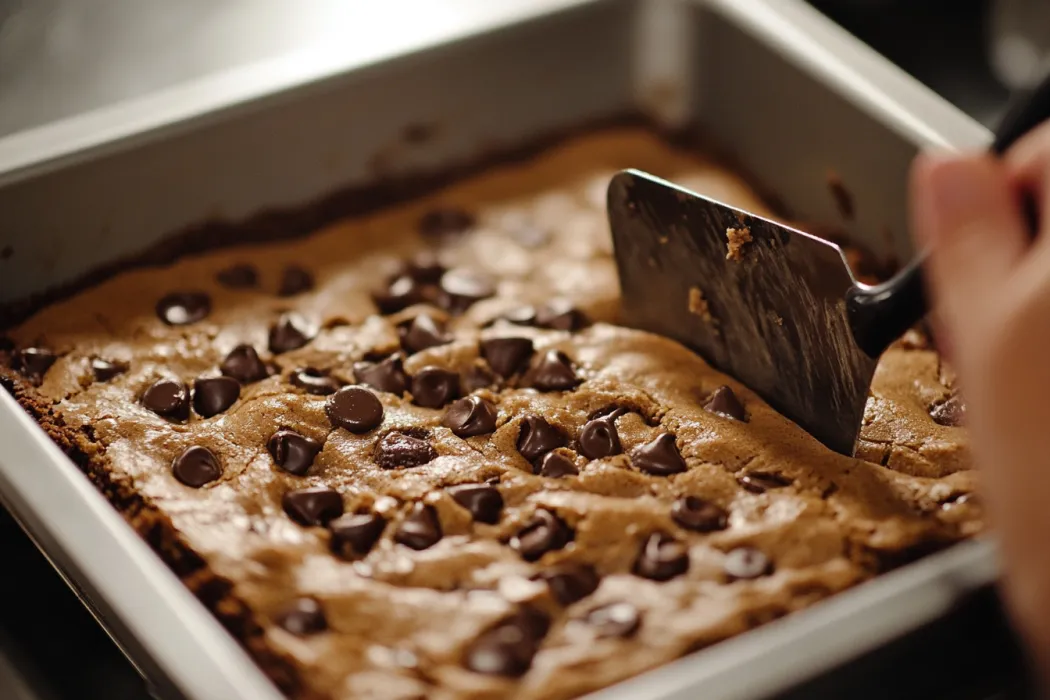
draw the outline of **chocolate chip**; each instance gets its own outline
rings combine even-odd
[[[106,382],[127,371],[129,367],[127,363],[116,361],[111,361],[101,358],[96,358],[91,359],[91,368],[96,380],[102,382]]]
[[[252,266],[248,264],[236,264],[219,271],[216,275],[216,279],[221,286],[232,289],[244,289],[257,287],[258,281],[258,277],[257,270]]]
[[[597,588],[600,582],[598,574],[594,567],[586,564],[573,564],[569,563],[555,567],[537,574],[535,578],[546,582],[555,600],[562,606],[568,606],[592,594]]]
[[[453,402],[448,408],[442,420],[442,425],[451,429],[454,434],[462,438],[477,436],[492,433],[496,427],[497,414],[495,406],[488,401],[478,396],[469,396]]]
[[[407,275],[420,284],[437,284],[440,280],[446,269],[436,254],[431,251],[419,251],[403,265],[402,274]]]
[[[300,476],[306,474],[322,447],[321,443],[287,428],[281,428],[272,435],[267,444],[268,450],[277,466],[289,473]]]
[[[496,286],[489,277],[475,271],[461,268],[457,268],[448,271],[443,274],[440,281],[440,288],[442,293],[439,299],[439,305],[450,313],[458,315],[464,312],[475,303],[482,300],[493,296],[496,292]]]
[[[602,417],[590,421],[582,426],[578,435],[578,440],[581,453],[589,459],[598,459],[622,453],[622,449],[615,423],[615,418],[609,417]]]
[[[432,347],[448,344],[453,339],[446,332],[443,324],[438,323],[431,315],[422,312],[409,322],[399,328],[402,346],[408,354],[413,354]]]
[[[455,502],[470,512],[474,521],[489,524],[495,524],[499,522],[504,502],[499,490],[490,485],[476,484],[466,484],[449,488],[448,493]]]
[[[282,297],[287,297],[297,295],[313,289],[314,285],[314,279],[310,272],[298,266],[290,265],[283,270],[281,280],[278,289],[278,295]]]
[[[550,478],[559,478],[578,475],[579,471],[572,460],[559,452],[548,452],[539,462],[538,475]]]
[[[333,552],[346,559],[351,559],[368,554],[380,537],[386,525],[386,520],[380,515],[373,513],[343,515],[329,522],[328,527],[331,533],[330,546]]]
[[[946,401],[932,408],[930,412],[931,417],[937,424],[948,427],[959,427],[965,424],[966,407],[962,400],[957,396],[952,396]]]
[[[222,362],[219,368],[223,375],[231,377],[244,384],[262,380],[270,374],[253,346],[242,344],[232,349]]]
[[[534,359],[528,371],[523,379],[523,385],[532,387],[544,392],[551,391],[566,391],[575,388],[580,382],[571,361],[566,354],[556,349],[551,349]]]
[[[687,496],[676,500],[671,509],[671,517],[675,523],[686,529],[704,533],[725,529],[727,525],[728,515],[725,510],[714,504],[694,496]]]
[[[734,420],[746,422],[747,418],[745,408],[731,388],[727,386],[721,386],[713,392],[703,407],[708,411]]]
[[[447,207],[431,210],[421,217],[418,224],[418,229],[421,235],[427,238],[441,238],[461,234],[473,227],[475,222],[474,218],[470,213],[458,208]]]
[[[22,374],[34,380],[39,381],[57,360],[57,355],[48,349],[33,347],[19,350],[17,357],[17,367]]]
[[[537,310],[534,323],[539,327],[563,331],[576,331],[588,325],[589,321],[587,317],[573,305],[571,301],[564,299],[556,299],[548,302]]]
[[[792,481],[775,473],[760,471],[752,471],[742,475],[737,478],[738,483],[749,492],[758,494],[763,493],[768,490],[786,487],[792,483]]]
[[[339,493],[330,488],[321,486],[316,486],[290,491],[284,494],[282,501],[282,505],[285,512],[292,520],[303,526],[319,526],[324,525],[343,514],[344,506],[342,498]]]
[[[494,371],[504,378],[508,378],[517,373],[527,362],[534,352],[534,347],[532,339],[517,337],[509,337],[505,338],[494,338],[481,341],[480,346],[480,354]]]
[[[646,541],[635,563],[634,571],[637,575],[657,581],[666,581],[685,573],[689,566],[689,555],[686,545],[662,533],[652,533]]]
[[[423,297],[422,291],[415,279],[407,275],[402,275],[392,279],[385,287],[371,292],[372,300],[382,315],[393,314],[422,301]]]
[[[320,370],[309,367],[295,369],[290,376],[291,384],[313,395],[329,395],[334,393],[342,387],[342,383],[334,377]]]
[[[212,451],[204,447],[198,446],[191,446],[174,459],[172,466],[173,475],[180,482],[190,487],[199,488],[220,478],[223,470],[218,459]]]
[[[166,418],[174,420],[184,420],[188,418],[190,405],[189,390],[185,384],[177,380],[163,379],[156,382],[146,389],[142,396],[142,404],[148,409]]]
[[[306,320],[294,312],[285,312],[278,320],[275,325],[271,327],[269,334],[269,350],[275,354],[287,352],[303,347],[313,338],[315,333],[309,326]]]
[[[528,523],[510,541],[510,546],[517,551],[527,561],[534,561],[540,558],[546,552],[562,548],[572,540],[573,533],[566,523],[550,511],[543,509],[538,509]]]
[[[286,606],[276,617],[277,624],[288,632],[298,636],[307,636],[325,631],[329,627],[322,607],[319,602],[314,599],[305,597],[296,599]]]
[[[595,628],[596,634],[599,638],[618,637],[625,638],[634,635],[640,627],[641,619],[639,611],[631,603],[619,602],[597,608],[588,613],[586,621]]]
[[[409,468],[418,467],[431,461],[437,457],[437,453],[429,441],[422,436],[400,431],[393,431],[383,436],[377,443],[374,452],[376,462],[382,469]]]
[[[363,434],[375,428],[381,424],[384,416],[384,410],[380,400],[369,390],[355,385],[342,388],[328,398],[325,407],[326,415],[333,426],[343,428],[355,434]]]
[[[419,406],[429,408],[440,408],[460,396],[460,382],[458,374],[438,367],[428,366],[421,369],[412,376],[411,381],[412,402]]]
[[[396,353],[378,362],[362,361],[354,363],[353,368],[354,376],[357,381],[374,389],[400,396],[408,389],[409,378],[403,368],[403,357],[400,353]]]
[[[195,379],[193,394],[193,407],[197,414],[205,418],[209,418],[225,411],[233,405],[239,397],[240,391],[240,384],[232,377],[218,376],[220,377],[201,378]]]
[[[526,460],[532,462],[547,453],[566,444],[565,434],[538,415],[530,415],[521,420],[517,442],[517,449]]]
[[[464,392],[468,393],[483,389],[498,389],[500,384],[499,378],[487,367],[479,363],[473,365],[466,370],[462,378],[462,387]]]
[[[402,521],[395,532],[394,540],[417,551],[427,549],[441,540],[443,534],[436,510],[433,506],[417,502],[413,506],[410,512]]]
[[[467,647],[464,656],[464,665],[470,670],[481,674],[508,677],[520,677],[527,672],[540,645],[549,628],[549,617],[539,609],[524,606],[518,613],[501,621],[483,633]]]
[[[754,579],[772,573],[772,563],[764,553],[751,547],[739,547],[728,552],[723,563],[723,569],[729,580],[745,580]]]
[[[636,467],[647,473],[659,476],[664,476],[685,471],[687,467],[675,443],[676,437],[669,433],[663,433],[650,442],[637,447],[631,454],[631,463]]]
[[[158,301],[155,308],[158,317],[166,324],[175,326],[192,324],[203,319],[208,316],[211,310],[211,301],[209,296],[203,292],[193,291],[168,293]]]

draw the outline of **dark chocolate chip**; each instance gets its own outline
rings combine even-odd
[[[470,213],[458,208],[447,207],[432,210],[423,215],[419,221],[418,228],[421,235],[428,238],[441,238],[464,233],[474,226],[475,220]]]
[[[223,470],[218,459],[212,451],[204,447],[198,446],[191,446],[174,459],[172,466],[172,473],[178,481],[190,487],[198,488],[220,478]]]
[[[240,385],[238,381],[230,377],[221,376],[217,377],[199,378],[194,381],[193,400],[193,407],[197,414],[205,418],[209,418],[225,411],[236,402],[240,394]]]
[[[370,390],[357,386],[350,386],[342,388],[330,396],[326,401],[325,411],[330,422],[336,427],[341,427],[353,433],[360,434],[368,432],[381,424],[384,416],[384,410],[381,402]]]
[[[236,264],[221,270],[217,273],[216,278],[219,284],[224,287],[232,289],[244,289],[257,287],[258,281],[258,274],[256,269],[252,265],[246,264]]]
[[[582,426],[578,435],[578,440],[581,454],[590,459],[598,459],[623,453],[615,423],[615,417],[602,417],[590,421]]]
[[[551,451],[566,444],[566,439],[563,433],[540,416],[530,415],[521,420],[517,442],[517,449],[527,461],[532,462]]]
[[[245,344],[241,344],[232,349],[222,362],[219,368],[223,375],[231,377],[244,384],[261,380],[267,377],[269,373],[266,366],[262,361],[254,347]]]
[[[196,291],[173,292],[161,298],[157,303],[155,309],[159,318],[167,324],[175,326],[191,324],[201,320],[208,316],[211,310],[211,299],[206,293]]]
[[[597,608],[588,613],[586,620],[595,630],[596,634],[599,638],[618,637],[625,638],[634,635],[640,627],[641,617],[637,608],[629,603],[623,602],[617,602]]]
[[[376,444],[374,455],[377,465],[384,469],[409,468],[418,467],[431,461],[437,457],[437,453],[428,440],[423,436],[400,431],[393,431],[383,436]]]
[[[186,420],[189,415],[190,399],[188,387],[181,381],[169,379],[163,379],[156,382],[146,389],[142,396],[142,404],[148,409],[166,418],[174,420]]]
[[[420,251],[404,263],[402,272],[421,284],[437,284],[440,280],[446,269],[436,254],[432,251]]]
[[[553,513],[544,509],[538,509],[528,523],[510,541],[510,546],[517,551],[527,561],[534,561],[540,558],[546,552],[562,548],[572,540],[573,532],[566,523]]]
[[[509,378],[523,368],[534,353],[534,347],[532,339],[517,337],[508,337],[504,338],[494,338],[481,341],[480,346],[480,352],[482,356],[496,373],[505,378]]]
[[[285,312],[270,329],[268,342],[270,351],[276,354],[288,352],[305,346],[314,336],[315,332],[310,327],[306,320],[294,312]]]
[[[287,297],[297,295],[313,289],[314,285],[314,279],[310,272],[301,267],[293,265],[289,265],[283,270],[281,280],[278,289],[278,296]]]
[[[402,275],[393,279],[384,287],[372,292],[372,300],[382,315],[393,314],[422,301],[423,293],[418,283],[410,275]]]
[[[952,396],[946,401],[932,408],[930,412],[931,418],[939,425],[950,427],[959,427],[965,424],[966,407],[962,400],[957,396]]]
[[[439,300],[439,305],[450,313],[458,315],[464,312],[475,303],[482,300],[493,296],[496,292],[496,286],[488,276],[468,269],[457,268],[448,271],[443,274],[440,281],[441,294]]]
[[[333,552],[346,559],[351,559],[368,554],[380,537],[386,525],[386,520],[380,515],[373,513],[343,515],[329,522],[327,527],[331,532],[330,546]]]
[[[528,371],[523,379],[523,384],[545,392],[552,391],[566,391],[575,388],[580,382],[576,374],[573,364],[566,354],[556,349],[549,349],[534,359]]]
[[[421,313],[409,322],[402,325],[399,329],[402,347],[410,354],[451,342],[452,338],[445,330],[444,325],[436,321],[430,314]]]
[[[499,490],[490,485],[478,484],[466,484],[449,488],[448,493],[456,503],[468,510],[475,521],[488,524],[495,524],[499,522],[504,503]]]
[[[479,363],[473,365],[466,370],[462,378],[462,385],[464,392],[468,393],[483,389],[498,389],[500,385],[500,380],[488,367],[483,364]]]
[[[326,631],[328,626],[324,611],[319,602],[312,598],[297,598],[286,606],[276,617],[277,624],[288,632],[298,636],[306,636]]]
[[[549,629],[549,617],[539,609],[524,606],[518,613],[501,621],[483,633],[467,647],[464,656],[464,665],[470,670],[481,674],[506,677],[520,677],[528,671],[543,639]]]
[[[550,478],[559,478],[578,475],[579,472],[573,461],[560,452],[548,452],[539,462],[538,475]]]
[[[417,502],[413,506],[408,515],[401,521],[394,535],[394,540],[417,551],[426,549],[437,543],[442,537],[442,531],[436,510],[433,506]]]
[[[127,363],[116,361],[112,361],[97,357],[92,359],[91,363],[91,367],[96,380],[102,382],[106,382],[127,371],[129,367]]]
[[[536,321],[537,313],[536,309],[532,306],[525,305],[511,309],[503,313],[499,318],[514,324],[528,326],[534,325]]]
[[[557,566],[537,574],[535,578],[546,582],[552,595],[561,606],[568,606],[592,594],[598,587],[600,579],[596,570],[591,565],[570,563]]]
[[[291,384],[313,395],[330,395],[339,390],[343,385],[339,380],[323,371],[309,367],[295,369],[290,376]]]
[[[39,381],[57,360],[57,355],[48,349],[33,347],[20,350],[17,356],[17,365],[20,372],[27,377]]]
[[[576,331],[588,325],[589,321],[587,317],[573,305],[571,301],[564,299],[555,299],[541,306],[536,312],[535,325],[544,328],[565,331]]]
[[[451,429],[454,434],[462,438],[472,437],[491,433],[496,429],[497,413],[495,406],[488,401],[478,396],[469,396],[453,402],[448,408],[442,420],[442,425]]]
[[[282,501],[282,505],[285,512],[292,520],[303,526],[321,526],[342,515],[344,508],[343,500],[339,493],[330,488],[321,486],[316,486],[290,491],[284,494]]]
[[[268,450],[277,466],[289,473],[300,476],[306,474],[322,447],[321,443],[287,428],[281,428],[272,435],[267,444]]]
[[[379,362],[363,361],[354,363],[353,368],[355,379],[360,383],[377,390],[400,396],[408,389],[409,378],[403,367],[403,356],[399,353],[395,353]]]
[[[664,476],[685,471],[687,467],[675,443],[676,437],[669,433],[663,433],[650,442],[637,447],[632,453],[630,458],[633,465],[647,473],[659,476]]]
[[[458,374],[445,369],[433,366],[428,366],[421,369],[412,376],[411,383],[412,402],[419,406],[429,408],[441,408],[460,395],[460,382]]]
[[[730,387],[726,386],[722,386],[714,391],[703,406],[708,411],[734,420],[746,422],[747,418],[746,412],[742,403]]]
[[[772,563],[764,553],[751,547],[739,547],[728,552],[723,563],[723,569],[729,580],[745,580],[754,579],[772,573]]]
[[[727,525],[728,515],[724,509],[710,502],[694,496],[687,496],[676,500],[671,509],[671,516],[675,523],[686,529],[704,533],[725,529]]]
[[[759,494],[772,489],[782,488],[790,485],[792,481],[775,473],[760,471],[752,471],[742,475],[737,478],[738,483],[749,492]]]
[[[634,571],[637,575],[657,581],[666,581],[685,573],[689,566],[689,555],[686,545],[662,533],[652,533],[646,541],[635,563]]]

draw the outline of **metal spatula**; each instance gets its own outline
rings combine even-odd
[[[626,170],[614,176],[608,191],[608,209],[621,285],[624,323],[676,339],[703,356],[713,366],[744,383],[774,407],[833,450],[852,456],[878,357],[895,340],[922,319],[927,310],[922,278],[923,252],[890,281],[874,287],[857,283],[840,248],[832,243],[701,196],[640,171]],[[1011,108],[998,131],[991,150],[999,155],[1029,130],[1050,116],[1050,82],[1049,78]]]

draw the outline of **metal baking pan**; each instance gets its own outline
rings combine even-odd
[[[344,42],[242,68],[0,140],[0,304],[22,299],[154,245],[171,232],[214,217],[237,220],[264,209],[296,205],[349,185],[443,169],[559,130],[622,113],[641,111],[660,127],[693,129],[726,151],[747,174],[799,219],[833,222],[838,217],[825,180],[832,169],[849,186],[858,214],[850,232],[878,251],[908,255],[904,187],[906,169],[918,146],[979,147],[991,140],[986,130],[912,80],[799,0],[448,0],[433,21],[407,22],[380,41]],[[280,696],[252,661],[7,393],[0,394],[0,497],[162,697],[202,700],[263,700]],[[791,687],[942,615],[970,591],[996,579],[995,545],[983,540],[961,544],[804,610],[597,694],[604,698],[756,698]],[[439,136],[424,140],[403,138],[422,129]]]

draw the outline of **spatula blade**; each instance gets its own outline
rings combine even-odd
[[[642,172],[629,169],[614,176],[608,191],[608,210],[621,287],[625,324],[675,339],[702,355],[712,366],[736,378],[831,449],[852,456],[876,362],[856,346],[847,318],[844,296],[855,282],[841,249],[834,244],[699,195]],[[738,255],[731,254],[730,240],[739,244]]]

